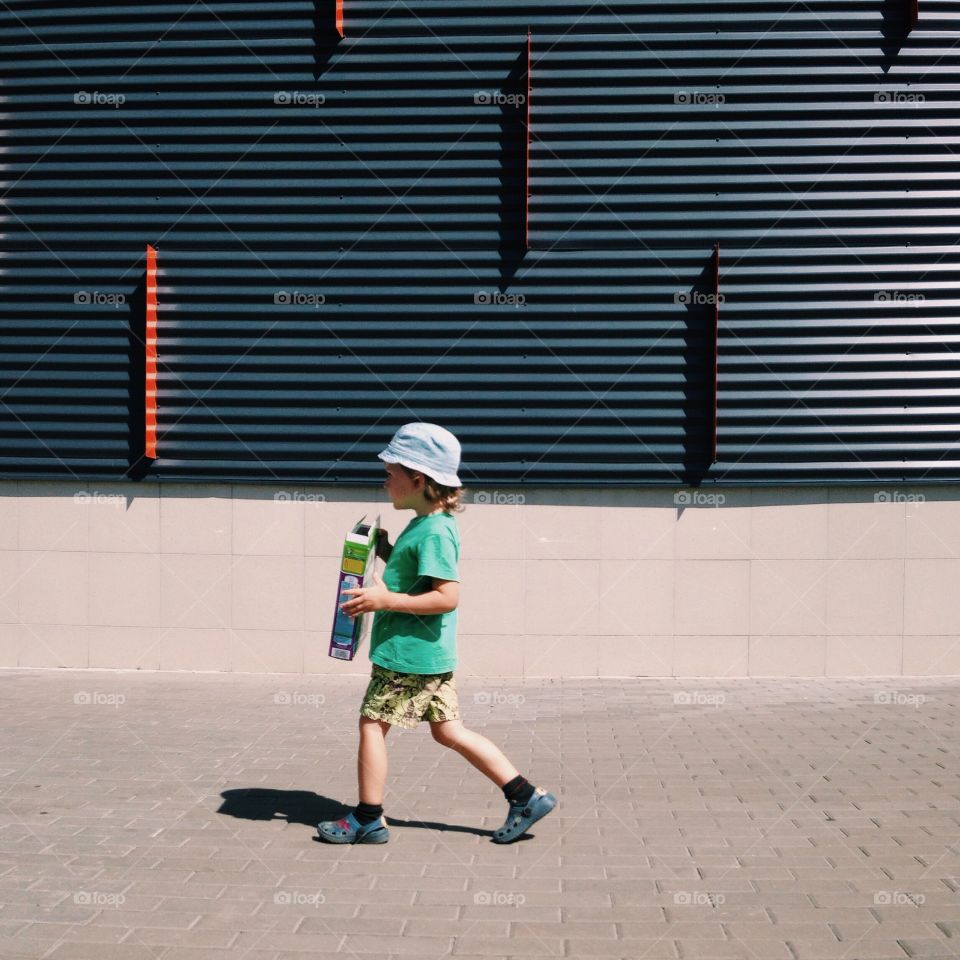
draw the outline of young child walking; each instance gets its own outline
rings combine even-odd
[[[390,839],[382,807],[388,765],[385,739],[391,725],[414,729],[421,720],[429,722],[433,739],[460,754],[501,789],[509,806],[506,822],[491,836],[494,843],[512,843],[556,806],[556,797],[528,782],[489,739],[464,727],[460,715],[453,671],[456,665],[456,610],[459,600],[459,535],[454,511],[461,510],[460,445],[453,433],[432,423],[410,423],[400,428],[380,455],[387,473],[384,486],[396,510],[412,509],[416,513],[392,546],[385,535],[378,540],[377,555],[386,561],[381,583],[343,592],[354,596],[340,606],[350,617],[375,610],[370,643],[371,677],[360,708],[358,766],[359,804],[341,820],[318,823],[319,838],[332,843],[385,843]]]

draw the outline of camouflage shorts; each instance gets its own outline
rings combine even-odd
[[[371,677],[360,710],[361,716],[384,721],[401,727],[415,728],[421,720],[433,722],[460,719],[458,699],[453,672],[432,675],[401,673],[373,664]]]

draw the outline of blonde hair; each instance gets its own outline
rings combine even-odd
[[[460,501],[465,491],[464,487],[451,487],[440,484],[421,470],[410,468],[403,464],[398,464],[410,478],[416,475],[422,476],[424,480],[424,487],[423,491],[425,499],[432,504],[439,504],[443,511],[447,513],[462,512],[466,506]]]

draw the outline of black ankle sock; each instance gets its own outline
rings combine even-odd
[[[380,818],[383,813],[383,809],[382,805],[372,805],[359,802],[354,811],[354,816],[361,825],[366,825]]]
[[[535,791],[536,787],[519,774],[502,787],[503,792],[507,801],[512,804],[523,804],[527,803]]]

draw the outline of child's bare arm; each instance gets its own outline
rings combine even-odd
[[[433,590],[419,595],[400,594],[390,594],[393,602],[389,609],[399,612],[404,612],[418,614],[438,614],[453,611],[459,604],[459,581],[432,579]]]
[[[425,593],[414,595],[390,592],[380,583],[371,586],[342,591],[345,595],[350,594],[354,596],[342,605],[342,609],[351,617],[362,613],[379,610],[385,610],[422,615],[442,614],[451,611],[457,607],[459,602],[459,585],[457,581],[433,579],[432,580],[433,589]]]

